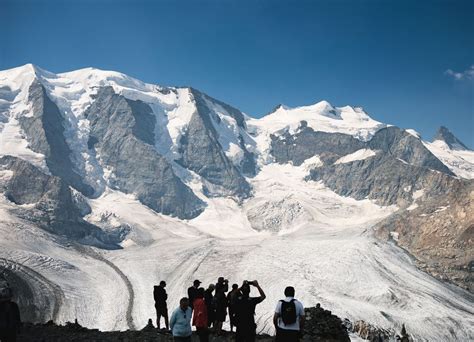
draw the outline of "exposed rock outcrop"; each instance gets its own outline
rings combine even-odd
[[[318,304],[314,307],[305,309],[305,319],[304,332],[302,342],[323,341],[328,342],[332,341],[351,342],[346,328],[340,318],[332,314],[331,311],[325,310]]]
[[[364,159],[340,163],[334,163],[334,158],[324,160],[324,165],[311,170],[308,179],[323,182],[327,186],[339,194],[359,199],[370,198],[383,205],[390,205],[394,204],[405,207],[412,203],[414,192],[424,189],[432,195],[440,195],[450,190],[451,185],[455,180],[451,171],[434,156],[418,139],[396,127],[389,127],[381,130],[376,133],[372,140],[366,143],[351,143],[353,150],[357,150],[362,146],[374,151],[374,155]],[[346,147],[336,152],[336,157],[340,157],[340,152],[346,153],[350,151]],[[326,144],[334,146],[332,138]]]
[[[186,132],[181,138],[180,144],[181,148],[181,158],[178,162],[185,167],[195,172],[204,178],[207,182],[204,186],[205,193],[210,196],[229,195],[237,196],[243,198],[248,197],[250,190],[250,186],[242,175],[225,154],[218,140],[218,134],[213,125],[211,116],[213,113],[209,108],[205,101],[205,95],[191,88],[191,92],[194,98],[196,110],[192,116]],[[236,110],[227,109],[235,116],[236,121],[242,125],[244,124],[242,114]],[[247,171],[253,167],[249,164],[254,159],[247,154],[243,167]],[[219,122],[219,117],[215,115],[215,120]]]
[[[276,162],[283,164],[290,162],[297,166],[301,165],[305,160],[319,154],[321,160],[327,163],[331,163],[343,156],[349,154],[366,147],[365,143],[349,135],[340,133],[331,133],[315,131],[311,128],[306,126],[304,120],[296,134],[290,134],[289,131],[277,136],[271,134],[271,152],[274,157]]]
[[[49,98],[43,85],[36,79],[29,88],[29,95],[28,100],[31,106],[29,113],[19,118],[20,125],[25,132],[31,150],[44,155],[49,171],[54,175],[62,178],[68,184],[72,186],[87,196],[91,195],[95,192],[92,187],[84,183],[80,176],[75,170],[71,161],[71,151],[64,137],[65,126],[65,120],[56,104]]]
[[[449,190],[438,196],[428,196],[407,209],[399,211],[377,225],[376,234],[383,239],[394,239],[398,244],[416,257],[420,267],[434,276],[441,280],[447,280],[474,293],[474,278],[473,274],[474,268],[474,181],[462,180],[457,180],[449,183]]]
[[[159,154],[154,147],[154,130],[155,120],[150,107],[141,101],[133,101],[115,93],[112,87],[102,87],[94,97],[94,101],[88,109],[85,114],[90,122],[91,129],[89,141],[89,148],[96,150],[104,167],[111,169],[111,175],[108,180],[109,186],[127,193],[134,193],[141,202],[158,212],[184,219],[196,217],[203,210],[204,204],[175,174],[169,161]]]
[[[90,239],[112,246],[121,241],[127,232],[121,229],[107,233],[82,219],[86,203],[81,204],[82,208],[78,207],[77,200],[68,184],[62,178],[46,174],[30,163],[22,159],[10,156],[0,157],[0,170],[8,175],[0,179],[0,189],[8,200],[18,205],[14,210],[18,216],[33,222],[43,229],[52,233],[75,239],[89,240],[90,244],[95,242]]]
[[[433,141],[440,140],[445,142],[449,147],[450,148],[456,150],[469,150],[469,148],[463,143],[447,128],[443,126],[441,126],[438,130],[436,134],[433,139]]]
[[[61,341],[65,340],[72,341],[116,341],[120,340],[133,342],[134,341],[174,341],[170,333],[156,330],[153,325],[150,319],[148,323],[141,331],[107,332],[102,332],[98,330],[84,328],[78,322],[72,323],[67,323],[63,326],[58,326],[51,322],[40,325],[26,324],[23,328],[19,340],[27,342],[34,341]],[[350,339],[346,328],[340,319],[329,311],[322,308],[318,305],[315,307],[305,309],[305,326],[301,341],[306,342],[349,342]],[[212,334],[210,340],[216,342],[228,342],[235,341],[235,333],[225,332],[220,337]],[[260,334],[256,339],[258,341],[267,342],[274,341],[274,337]],[[193,334],[192,341],[199,341],[198,335]]]

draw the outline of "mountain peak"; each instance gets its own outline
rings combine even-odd
[[[457,150],[469,150],[469,148],[458,139],[447,127],[443,126],[441,126],[438,130],[433,140],[434,141],[442,141],[446,143],[449,147],[450,149]]]

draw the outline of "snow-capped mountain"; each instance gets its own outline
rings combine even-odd
[[[474,178],[474,152],[468,148],[445,127],[440,127],[432,142],[424,142],[425,146],[453,172],[458,176],[462,178],[470,179]]]
[[[170,301],[175,303],[195,277],[209,283],[222,275],[234,281],[259,278],[269,298],[257,311],[260,330],[270,331],[273,306],[287,284],[293,283],[305,305],[320,302],[340,316],[398,330],[403,322],[418,340],[468,340],[474,338],[470,269],[474,252],[472,248],[474,153],[443,127],[433,142],[426,142],[415,132],[375,121],[360,107],[336,107],[324,101],[308,106],[289,108],[281,105],[260,120],[193,88],[165,87],[145,83],[121,73],[88,68],[56,75],[31,64],[0,72],[0,264],[23,292],[21,305],[32,308],[28,313],[30,320],[71,320],[77,317],[82,324],[103,329],[137,328],[154,315],[151,295],[152,285],[164,278],[170,286]],[[419,270],[418,266],[469,291],[440,281]],[[432,223],[425,227],[421,217]]]

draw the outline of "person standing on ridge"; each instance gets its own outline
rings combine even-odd
[[[266,297],[264,292],[256,280],[254,281],[245,281],[240,289],[241,295],[237,298],[235,306],[236,339],[236,342],[254,342],[256,337],[255,311],[256,305],[262,302]],[[258,297],[250,297],[250,287],[251,285],[258,289],[260,296]]]
[[[231,332],[233,332],[233,329],[235,325],[235,304],[238,297],[240,295],[238,287],[238,284],[233,284],[232,286],[232,290],[228,293],[227,298],[227,304],[229,308],[230,328]]]
[[[191,322],[192,310],[189,306],[189,301],[187,297],[185,297],[180,300],[180,304],[178,308],[173,311],[170,322],[173,338],[175,342],[191,342],[191,337],[192,333]]]
[[[193,324],[196,328],[196,332],[199,337],[200,342],[208,342],[209,340],[208,317],[207,308],[206,304],[204,300],[204,289],[202,287],[198,289],[196,297],[193,304],[194,308],[193,313]]]
[[[19,332],[21,324],[20,314],[18,306],[15,302],[12,301],[12,291],[7,282],[1,284],[0,291],[0,341],[5,342],[16,342],[17,333]]]
[[[226,293],[228,290],[228,280],[223,278],[224,277],[219,277],[217,283],[215,287],[215,306],[216,310],[215,317],[215,323],[214,325],[217,336],[222,333],[222,326],[226,319],[227,311],[227,300]]]
[[[304,318],[305,317],[303,304],[295,298],[295,288],[290,286],[285,289],[284,293],[286,297],[285,299],[281,300],[277,303],[273,320],[276,331],[276,342],[298,342],[303,330]]]
[[[166,330],[169,330],[168,312],[167,305],[167,300],[168,296],[165,289],[166,285],[166,281],[160,281],[159,286],[154,286],[154,293],[155,307],[157,315],[157,329],[160,329],[160,323],[161,317],[164,317]]]
[[[188,295],[190,306],[193,310],[194,308],[194,301],[196,297],[197,299],[198,289],[201,283],[200,281],[196,279],[193,283],[193,286],[189,287],[187,291],[188,291]]]
[[[210,284],[208,288],[208,289],[205,290],[204,298],[207,309],[208,315],[208,327],[210,327],[214,323],[215,317],[214,299],[213,292],[215,288],[215,284]]]

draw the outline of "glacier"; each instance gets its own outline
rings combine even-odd
[[[365,144],[380,130],[391,126],[372,119],[361,107],[335,107],[325,101],[293,109],[283,106],[258,120],[191,88],[164,87],[145,83],[120,73],[89,68],[58,74],[54,74],[31,65],[0,72],[2,119],[0,123],[0,156],[12,155],[26,160],[49,174],[44,155],[31,150],[17,120],[29,113],[28,88],[34,80],[39,80],[66,119],[65,139],[72,152],[71,159],[75,169],[94,190],[94,196],[81,196],[91,210],[83,217],[87,222],[112,232],[125,226],[131,229],[117,249],[94,248],[94,241],[85,244],[41,230],[33,223],[14,214],[19,207],[2,194],[0,198],[0,265],[21,275],[38,289],[34,304],[49,310],[45,315],[59,323],[77,319],[82,325],[103,330],[139,329],[155,315],[152,296],[153,285],[163,279],[168,282],[169,308],[174,307],[196,277],[206,286],[222,276],[238,283],[245,279],[258,279],[268,298],[257,308],[258,331],[273,333],[272,312],[286,285],[295,285],[297,298],[309,307],[318,303],[342,318],[365,321],[382,328],[400,330],[402,323],[416,340],[468,341],[474,338],[473,295],[465,290],[438,280],[419,269],[411,256],[393,241],[381,241],[374,236],[374,225],[400,209],[397,204],[382,204],[370,198],[356,199],[338,194],[322,182],[309,179],[310,170],[325,163],[325,156],[314,155],[299,162],[278,163],[271,152],[272,142],[308,127],[317,132],[345,134]],[[131,101],[141,101],[149,105],[155,120],[153,148],[168,162],[174,173],[205,206],[199,215],[182,219],[159,213],[140,201],[136,194],[112,187],[111,180],[116,170],[104,164],[99,153],[94,156],[87,144],[92,129],[86,113],[101,87],[111,87],[115,93]],[[182,162],[183,141],[198,106],[196,98],[200,99],[210,118],[209,132],[216,132],[216,142],[231,165],[225,170],[238,170],[249,187],[249,196],[239,196],[224,189],[205,173]],[[419,136],[409,132],[410,136],[418,141],[437,157],[459,178],[474,178],[471,158],[474,152],[455,150],[439,141],[425,143]],[[364,147],[334,159],[333,164],[350,164],[364,161],[377,155],[379,151]],[[250,154],[255,157],[255,174],[243,172]],[[423,189],[410,189],[416,202],[423,196]],[[7,180],[12,176],[10,170],[2,170],[0,179]]]

